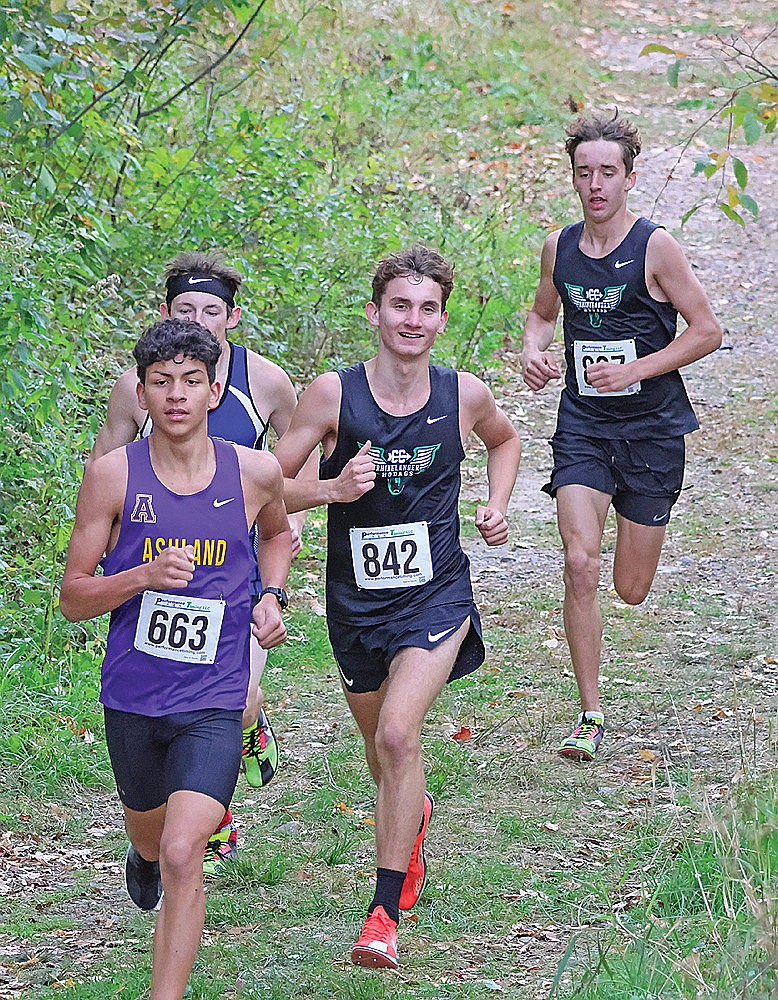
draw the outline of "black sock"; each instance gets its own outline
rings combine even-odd
[[[399,903],[402,887],[407,873],[378,867],[375,894],[373,900],[368,908],[368,913],[372,913],[377,906],[382,906],[391,920],[399,923]]]

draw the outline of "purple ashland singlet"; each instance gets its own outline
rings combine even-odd
[[[241,710],[245,707],[249,673],[250,603],[248,580],[256,559],[251,549],[237,454],[232,444],[213,438],[217,469],[209,486],[193,495],[177,495],[160,482],[151,466],[148,438],[127,445],[128,479],[118,542],[101,564],[107,576],[150,562],[168,546],[194,546],[195,575],[186,588],[162,592],[146,591],[126,601],[112,612],[103,669],[100,702],[110,708],[154,717],[209,708]]]

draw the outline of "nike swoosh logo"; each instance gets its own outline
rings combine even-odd
[[[654,515],[653,520],[655,523],[664,520],[664,519],[667,515],[665,513],[658,515]]]
[[[454,626],[443,631],[439,633],[434,633],[428,632],[428,641],[434,643],[455,630],[456,626]]]
[[[212,278],[207,277],[196,279],[190,276],[188,280],[188,284],[193,285],[204,282],[210,281]]]
[[[441,420],[446,419],[448,415],[444,415],[435,418],[431,418],[428,416],[426,421],[429,426]]]
[[[634,258],[626,261],[616,261],[613,266],[618,269],[634,262]]]
[[[235,497],[222,500],[214,499],[213,504],[213,508],[218,508],[223,506],[229,503],[234,501]]]
[[[338,664],[337,664],[339,672],[343,681],[349,688],[353,687],[354,681],[353,677],[352,679],[347,678]]]

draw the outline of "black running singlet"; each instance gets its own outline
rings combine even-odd
[[[320,463],[321,479],[334,479],[365,442],[370,441],[377,474],[374,488],[354,502],[328,505],[327,610],[329,618],[362,625],[411,612],[427,604],[446,604],[473,601],[468,559],[460,547],[458,501],[460,486],[460,464],[465,456],[460,436],[458,374],[451,369],[430,365],[430,397],[421,410],[406,416],[391,416],[377,405],[370,390],[363,363],[338,371],[342,391],[337,444],[331,455]]]
[[[586,371],[593,364],[603,360],[622,364],[663,349],[670,344],[676,335],[677,313],[671,303],[653,299],[644,280],[647,241],[658,226],[644,218],[638,218],[620,245],[604,258],[590,258],[579,247],[584,222],[565,227],[558,238],[553,280],[562,301],[566,367],[565,384],[560,400],[557,429],[586,436],[629,440],[679,436],[699,428],[679,371],[674,371],[643,381],[621,393],[599,394],[587,383]]]

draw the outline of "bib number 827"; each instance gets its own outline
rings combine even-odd
[[[207,639],[208,617],[204,615],[195,615],[191,620],[186,612],[177,612],[171,615],[166,610],[159,608],[150,614],[147,636],[148,641],[156,646],[166,646],[175,650],[187,648],[195,652],[201,651],[204,647]]]
[[[619,364],[626,364],[626,358],[624,354],[606,354],[596,355],[586,354],[582,356],[582,362],[585,380],[588,385],[591,385],[588,375],[588,368],[592,365],[601,362],[607,362]]]
[[[381,575],[382,570],[395,576],[416,574],[420,572],[420,567],[413,564],[413,560],[417,553],[418,549],[416,542],[412,539],[406,539],[399,544],[400,554],[398,555],[397,544],[393,541],[389,541],[382,561],[379,547],[373,543],[364,543],[362,550],[364,570],[367,577],[375,579]]]

